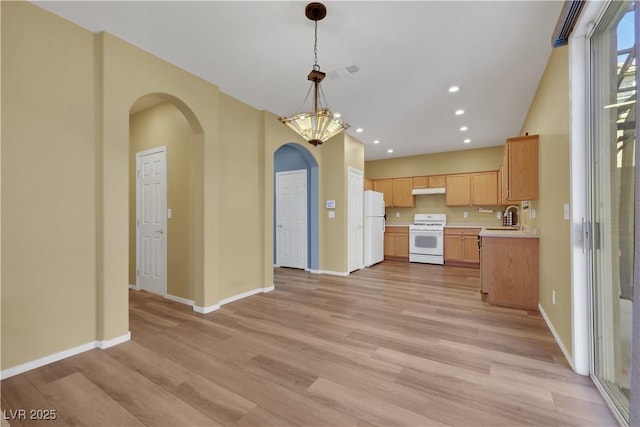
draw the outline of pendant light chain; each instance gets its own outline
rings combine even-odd
[[[314,21],[315,25],[314,40],[314,62],[313,69],[316,70],[320,70],[320,66],[318,65],[317,54],[317,31],[318,21]]]

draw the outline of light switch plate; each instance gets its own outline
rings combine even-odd
[[[563,208],[564,212],[564,220],[569,220],[570,218],[570,205],[568,204],[564,204]]]
[[[328,217],[333,219],[334,217],[335,219],[335,211],[332,210],[328,212]]]
[[[167,210],[167,218],[170,219],[172,218],[172,209],[170,208],[168,209]]]

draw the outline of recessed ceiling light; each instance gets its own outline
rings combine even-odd
[[[375,140],[374,139],[373,144],[378,144],[381,142],[379,140]]]
[[[466,126],[462,126],[460,129],[460,131],[467,131],[468,129],[468,127]]]
[[[357,133],[361,133],[363,132],[363,128],[357,128],[356,131]]]
[[[341,114],[336,112],[336,113],[333,114],[333,117],[336,118],[340,118],[341,116]]]
[[[465,144],[469,144],[471,141],[471,139],[466,139],[463,141]]]
[[[448,90],[450,93],[454,93],[458,91],[459,91],[460,88],[457,86],[451,86]]]
[[[395,151],[393,149],[389,149],[388,148],[387,153],[392,153]]]
[[[462,115],[464,114],[464,110],[460,109],[459,109],[455,111],[455,115]]]

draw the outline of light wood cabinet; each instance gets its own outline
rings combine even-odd
[[[533,200],[538,198],[538,135],[531,135],[529,136],[510,138],[506,141],[503,154],[502,177],[502,204],[507,204],[518,201],[527,200]]]
[[[445,175],[436,175],[434,176],[429,176],[413,177],[413,188],[417,189],[432,188],[445,187]]]
[[[473,173],[471,177],[472,204],[478,206],[494,206],[498,205],[498,171],[488,171],[490,172]]]
[[[385,228],[384,241],[384,255],[385,259],[398,260],[408,260],[409,256],[409,240],[408,227],[389,226]]]
[[[491,303],[531,309],[537,309],[538,303],[539,272],[538,268],[539,246],[539,239],[535,238],[481,237],[481,291],[487,294],[487,301]]]
[[[412,178],[395,178],[393,179],[384,179],[374,180],[374,190],[383,193],[384,202],[386,207],[415,207],[415,196],[412,195],[413,183]]]
[[[412,178],[397,178],[393,180],[393,207],[415,207],[415,196],[412,195],[412,191],[413,187]]]
[[[471,205],[471,174],[457,174],[455,175],[446,175],[446,206],[467,206]]]
[[[498,191],[499,205],[506,206],[511,204],[511,201],[507,197],[505,178],[504,171],[504,161],[498,172]],[[504,155],[503,158],[504,160]]]
[[[413,177],[413,188],[418,189],[429,188],[429,177],[427,176],[423,176],[421,177]]]
[[[480,228],[456,228],[446,227],[444,235],[444,259],[446,265],[462,266],[476,268],[480,268],[480,257],[478,243],[478,236],[481,230]]]
[[[498,171],[489,171],[485,172],[480,172],[464,174],[446,175],[446,202],[447,206],[494,206],[498,205]]]
[[[374,181],[374,191],[383,193],[383,197],[384,201],[386,207],[391,207],[393,203],[393,179],[379,179]]]
[[[365,191],[370,190],[374,190],[374,180],[367,178],[365,178],[364,183],[364,189]]]
[[[439,175],[437,176],[429,176],[429,188],[432,188],[445,187],[445,176],[443,175]]]

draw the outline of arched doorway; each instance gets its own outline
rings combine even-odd
[[[319,271],[319,173],[318,163],[310,152],[304,147],[295,143],[288,143],[278,148],[274,154],[274,200],[274,265],[278,265],[278,247],[279,243],[278,230],[278,176],[293,171],[303,171],[306,176],[306,240],[306,264],[304,268],[311,271]]]
[[[201,133],[200,125],[189,107],[176,98],[165,94],[151,94],[139,98],[130,109],[129,136],[129,281],[131,288],[148,290],[162,295],[167,298],[192,305],[195,297],[195,255],[194,213],[195,209],[194,182],[197,178],[194,173],[194,155],[195,141]]]

